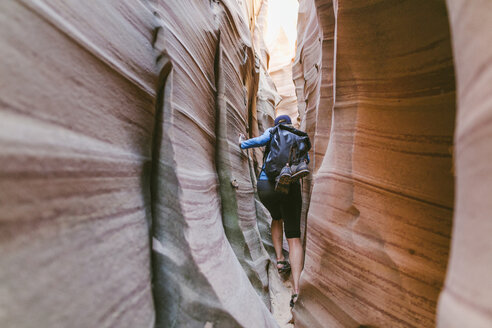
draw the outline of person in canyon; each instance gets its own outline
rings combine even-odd
[[[309,139],[305,133],[292,127],[291,118],[287,115],[279,115],[274,122],[274,127],[270,127],[259,137],[244,140],[244,136],[240,135],[239,140],[241,149],[266,146],[263,165],[257,183],[258,192],[260,199],[272,216],[271,233],[277,260],[277,268],[280,274],[292,271],[293,289],[294,289],[289,306],[293,307],[298,297],[300,276],[303,266],[303,251],[300,239],[300,220],[302,203],[300,179],[310,173],[307,166],[309,159],[307,152],[310,147]],[[283,154],[288,157],[287,163],[283,162],[282,167],[278,175],[273,177],[266,167],[268,155],[274,153],[270,148],[276,134],[283,134],[282,140],[299,140],[299,134],[305,142],[298,142],[295,146],[301,145],[301,151],[297,153],[298,161],[292,161],[292,145],[288,146],[289,150],[284,151],[291,154]],[[286,260],[282,251],[283,237],[283,229],[289,245],[289,256],[290,264]],[[279,148],[277,143],[274,148]]]

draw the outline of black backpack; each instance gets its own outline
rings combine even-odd
[[[292,164],[297,164],[302,160],[307,159],[307,154],[311,147],[311,144],[308,135],[304,132],[300,131],[289,125],[279,124],[270,131],[271,135],[271,139],[269,144],[266,147],[264,155],[264,170],[269,180],[274,180],[279,175],[281,170],[287,163]]]

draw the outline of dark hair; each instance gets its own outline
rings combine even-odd
[[[283,124],[292,124],[291,121],[290,117],[287,115],[281,115],[276,118],[275,117],[274,125]]]

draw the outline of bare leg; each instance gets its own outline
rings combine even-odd
[[[294,294],[299,294],[299,282],[300,276],[303,266],[303,251],[301,243],[300,238],[289,238],[287,239],[289,246],[289,258],[291,266],[292,274],[294,289]]]
[[[282,250],[283,236],[283,220],[272,220],[271,227],[271,231],[273,244],[275,249],[277,260],[277,261],[281,261],[285,260]]]

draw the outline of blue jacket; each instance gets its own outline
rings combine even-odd
[[[270,142],[271,138],[271,130],[274,128],[270,128],[266,129],[264,133],[261,136],[249,139],[245,141],[241,142],[240,148],[243,149],[265,146]],[[264,170],[265,163],[263,163],[262,169],[259,177],[258,180],[268,180],[268,178]],[[308,163],[309,161],[309,155],[307,155]]]
[[[249,139],[245,141],[241,142],[240,148],[243,149],[265,146],[270,142],[271,138],[271,132],[272,128],[269,128],[265,130],[265,131],[261,136]],[[262,169],[259,177],[258,180],[268,180],[268,178],[264,170],[264,166],[265,164],[263,163]]]

